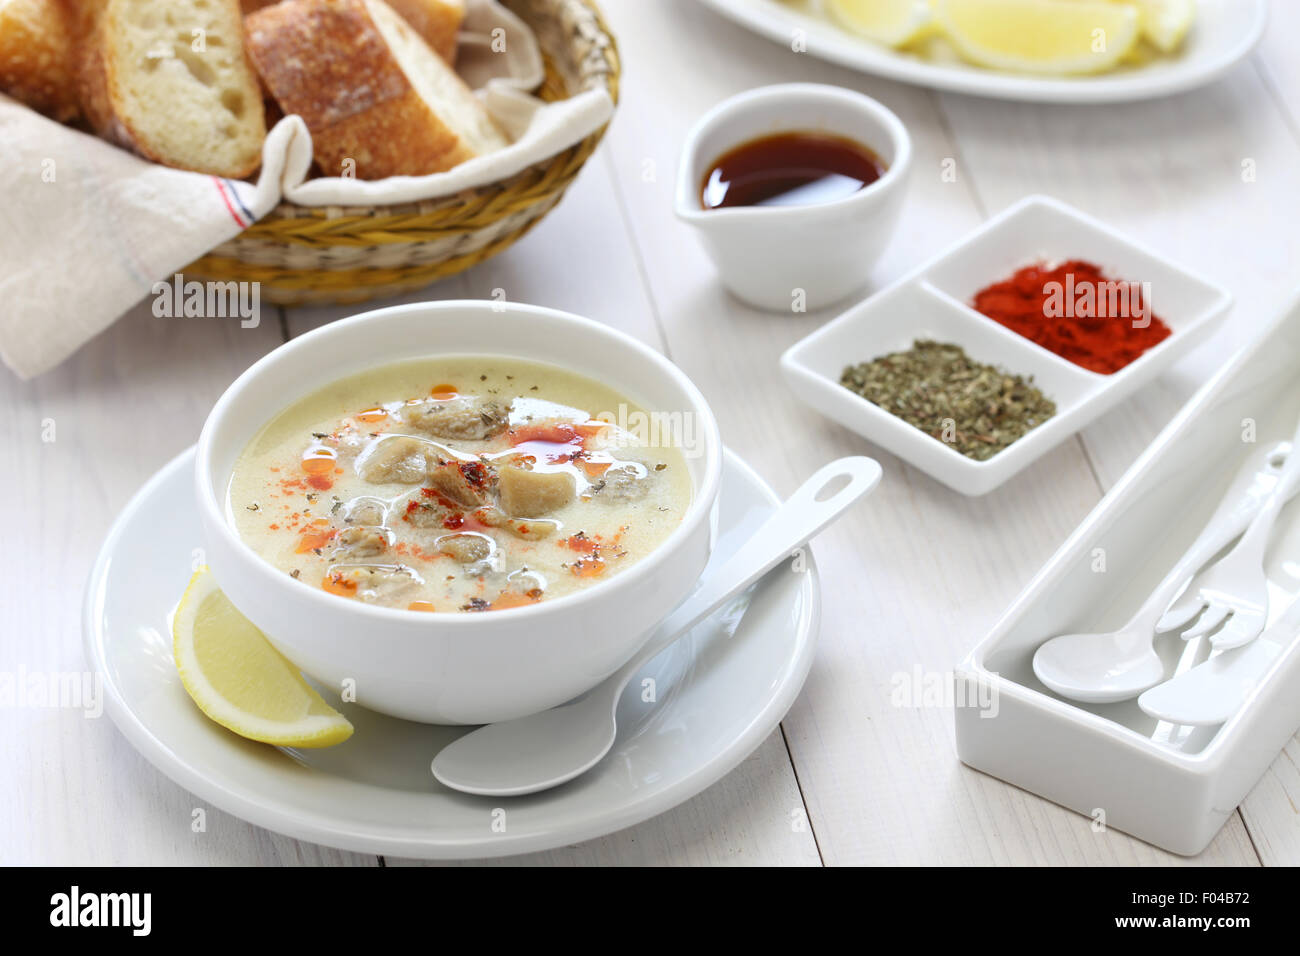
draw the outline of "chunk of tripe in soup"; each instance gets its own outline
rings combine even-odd
[[[553,366],[498,357],[458,356],[387,365],[329,385],[279,413],[253,438],[236,463],[228,490],[227,515],[243,540],[268,562],[308,587],[318,587],[345,599],[414,611],[467,612],[519,607],[597,585],[631,566],[659,546],[680,523],[691,501],[692,486],[679,434],[618,392],[595,381]]]

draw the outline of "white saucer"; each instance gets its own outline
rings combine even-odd
[[[175,673],[168,617],[202,552],[192,490],[193,449],[164,466],[131,500],[110,531],[89,579],[84,614],[85,647],[91,669],[103,674],[107,711],[132,744],[171,779],[208,802],[249,821],[293,837],[354,851],[429,859],[500,856],[542,850],[593,838],[635,824],[679,804],[714,783],[741,762],[777,725],[797,696],[811,664],[819,619],[819,583],[810,555],[802,572],[781,565],[752,593],[742,620],[736,621],[741,606],[719,614],[661,655],[630,683],[619,708],[619,736],[612,752],[597,768],[559,789],[519,798],[481,798],[450,791],[433,780],[429,764],[440,748],[465,730],[404,722],[332,700],[357,726],[351,741],[319,752],[282,750],[242,739],[205,718],[190,700]],[[719,501],[719,556],[730,552],[779,499],[737,455],[727,452]],[[642,703],[642,678],[655,679],[657,703]]]

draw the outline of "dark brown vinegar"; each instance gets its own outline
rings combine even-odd
[[[845,198],[877,180],[886,170],[885,164],[865,145],[844,137],[813,131],[790,131],[746,141],[717,157],[706,174],[700,190],[701,205],[706,209],[742,206],[782,206],[821,204]]]

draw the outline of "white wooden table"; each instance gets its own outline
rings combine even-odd
[[[1117,832],[1094,833],[1087,819],[962,766],[955,757],[951,714],[945,707],[892,707],[893,675],[948,672],[1211,370],[1300,282],[1300,65],[1289,46],[1300,30],[1300,4],[1275,3],[1268,38],[1253,57],[1215,85],[1173,99],[1111,107],[1051,107],[980,100],[909,87],[836,68],[749,34],[689,0],[605,0],[625,63],[622,104],[605,142],[557,210],[517,246],[483,266],[403,299],[486,297],[501,288],[508,298],[566,309],[608,322],[664,350],[700,385],[718,413],[725,438],[783,493],[832,456],[864,452],[881,458],[887,477],[871,501],[815,542],[825,590],[820,649],[805,689],[782,725],[738,770],[681,807],[625,832],[521,860],[560,864],[913,864],[1299,864],[1300,742],[1294,738],[1206,852],[1187,862]],[[871,277],[877,289],[1027,192],[1052,193],[1232,288],[1238,304],[1224,331],[1166,377],[985,499],[965,500],[798,404],[780,380],[775,362],[783,349],[831,316],[756,314],[723,294],[693,237],[672,217],[670,200],[678,150],[688,125],[717,100],[752,86],[796,80],[828,82],[867,92],[898,112],[915,139],[916,155],[901,231]],[[260,328],[244,330],[235,321],[157,319],[140,306],[56,371],[27,384],[0,370],[4,542],[0,559],[0,671],[81,671],[80,593],[103,533],[131,493],[160,465],[193,440],[210,405],[237,373],[286,338],[356,308],[267,310]],[[206,833],[191,833],[191,812],[202,803],[144,762],[109,722],[55,709],[10,709],[0,715],[0,862],[86,864],[379,863],[374,858],[294,841],[209,808]],[[940,178],[947,159],[956,160],[956,182]],[[52,419],[58,440],[40,440]]]

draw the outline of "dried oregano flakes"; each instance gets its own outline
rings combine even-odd
[[[1056,404],[1034,385],[1032,377],[1023,377],[971,359],[959,345],[918,339],[910,349],[881,356],[868,362],[845,367],[840,383],[850,390],[970,458],[981,461],[989,459],[1056,413]]]

